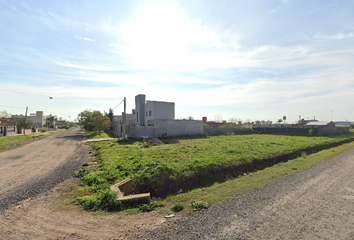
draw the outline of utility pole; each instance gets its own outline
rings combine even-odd
[[[126,97],[124,97],[124,107],[123,122],[123,139],[127,138],[126,137]]]
[[[25,134],[27,123],[27,115],[28,111],[28,107],[27,105],[25,115],[24,128],[24,136]]]
[[[333,120],[333,110],[329,110],[331,111],[331,123]]]

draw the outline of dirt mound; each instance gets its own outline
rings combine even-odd
[[[159,145],[164,144],[162,141],[156,138],[154,138],[150,140],[151,143]]]

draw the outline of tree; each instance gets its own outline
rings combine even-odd
[[[99,111],[95,110],[96,111],[88,110],[87,109],[78,114],[77,120],[78,119],[79,124],[88,131],[93,131],[101,135],[101,132],[109,129],[111,123],[109,117],[105,116]]]
[[[96,112],[96,113],[94,117],[93,116],[93,120],[94,128],[93,129],[96,134],[97,132],[100,137],[102,131],[109,130],[111,124],[110,120],[108,116],[105,116],[101,113],[97,111]]]
[[[286,117],[287,116],[283,116],[284,123],[285,123]]]
[[[282,119],[278,119],[277,122],[280,124],[283,120]]]
[[[229,118],[229,122],[233,123],[237,123],[238,122],[237,118]]]
[[[217,122],[222,122],[223,121],[222,116],[221,114],[216,114],[214,117],[214,121]]]
[[[105,117],[106,115],[110,120],[111,124],[113,121],[113,117],[114,115],[113,110],[111,107],[108,112],[109,113],[105,113]]]
[[[55,126],[54,127],[54,122],[57,117],[52,115],[51,113],[46,119],[46,126],[49,128],[54,128]]]
[[[5,110],[1,111],[0,112],[0,118],[11,118],[11,114]]]
[[[31,121],[27,118],[19,118],[15,120],[19,127],[23,129],[27,129],[32,125],[33,125],[32,121]],[[24,134],[25,136],[25,132],[24,130]]]
[[[79,125],[80,125],[88,131],[92,131],[94,127],[93,119],[94,117],[93,111],[87,109],[79,113],[77,118]]]
[[[190,116],[186,118],[188,119],[186,120],[194,120],[194,117]]]

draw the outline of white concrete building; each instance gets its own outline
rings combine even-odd
[[[46,122],[46,118],[43,113],[43,111],[36,111],[36,113],[33,113],[26,117],[33,123],[33,126],[39,127],[43,127]],[[25,116],[23,115],[12,115],[13,120],[14,119],[18,119],[25,118]]]
[[[147,101],[145,105],[145,126],[149,125],[149,121],[156,120],[174,120],[175,116],[175,103],[171,102],[148,101]]]
[[[145,126],[149,125],[148,121],[155,120],[174,120],[175,116],[175,103],[171,102],[149,101],[144,102],[146,98],[144,94],[140,94],[135,97],[135,105],[136,121],[136,125],[139,126]]]

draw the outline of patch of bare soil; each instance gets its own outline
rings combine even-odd
[[[162,141],[157,138],[153,138],[149,141],[154,144],[160,145],[164,144]]]
[[[71,203],[72,198],[71,191],[78,186],[78,179],[71,178],[52,189],[33,198],[23,201],[18,205],[1,213],[0,216],[0,230],[3,239],[135,239],[130,236],[148,229],[153,229],[164,223],[175,221],[175,219],[165,219],[166,213],[155,211],[149,213],[129,214],[123,212],[107,214],[88,212],[82,210],[77,206]]]

